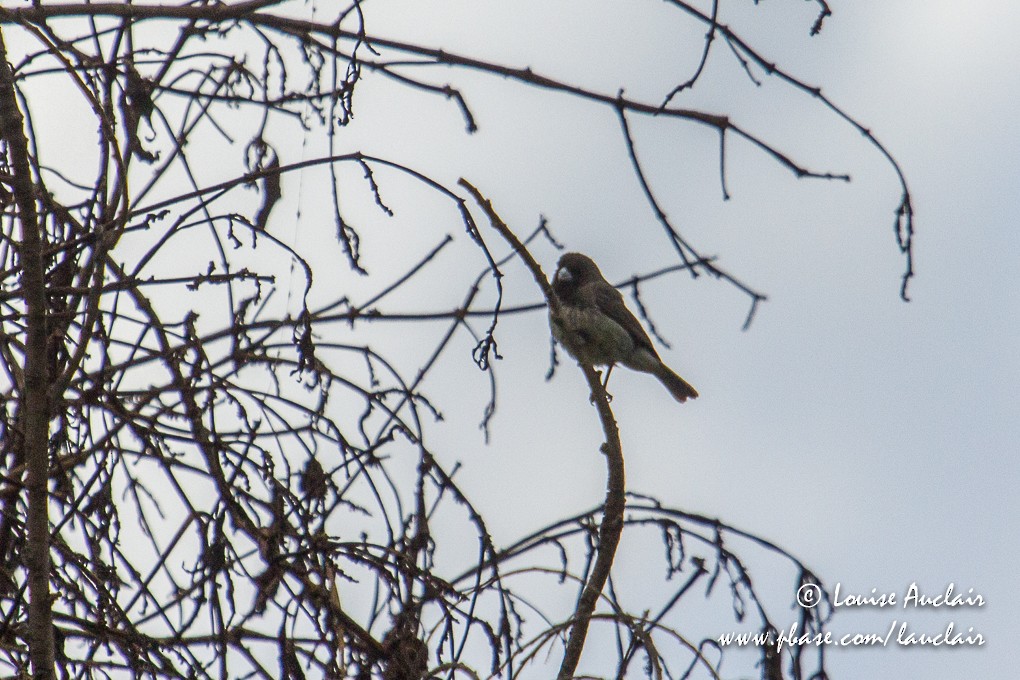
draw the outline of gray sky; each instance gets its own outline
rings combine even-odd
[[[740,332],[747,300],[718,281],[677,277],[645,286],[642,299],[673,348],[662,356],[701,391],[701,400],[679,407],[649,377],[617,371],[611,384],[633,488],[688,510],[714,516],[782,544],[842,592],[905,594],[913,581],[927,594],[974,588],[988,603],[981,609],[840,608],[831,626],[837,632],[882,632],[896,619],[925,634],[972,627],[988,641],[981,649],[828,649],[833,678],[1007,677],[1020,606],[1011,575],[1020,556],[1015,531],[1020,514],[1016,493],[1020,366],[1017,292],[1019,123],[1015,112],[1020,6],[1010,2],[836,2],[820,36],[807,38],[813,3],[723,3],[723,20],[791,74],[817,86],[876,135],[900,162],[911,188],[916,216],[916,271],[907,305],[897,298],[902,267],[891,228],[900,193],[890,167],[858,134],[808,98],[768,78],[756,89],[720,43],[704,79],[681,104],[727,114],[816,170],[850,173],[852,184],[797,180],[747,144],[729,141],[727,203],[720,200],[715,133],[682,124],[634,120],[637,147],[667,212],[704,254],[718,254],[729,271],[770,296],[748,332]],[[452,173],[463,173],[487,192],[510,225],[526,233],[543,213],[566,246],[591,254],[614,281],[672,261],[667,243],[632,178],[613,113],[501,82],[465,79],[479,88],[467,91],[482,130],[471,138],[435,141],[390,136],[376,147],[417,148],[424,162],[448,154]],[[439,434],[450,459],[465,463],[460,479],[490,516],[498,540],[508,540],[556,515],[597,503],[604,489],[597,424],[580,375],[568,362],[545,384],[547,333],[543,314],[505,319],[500,331],[499,406],[491,446],[481,447],[468,415]],[[478,20],[462,43],[452,34],[444,47],[476,47],[491,58],[614,92],[626,82],[628,94],[655,99],[690,72],[692,56],[676,48],[685,25],[656,5],[639,26],[614,2],[590,9],[602,20],[565,45],[559,32],[575,4],[517,13],[491,3],[472,3]],[[523,269],[510,267],[507,285],[520,303],[538,297]],[[392,29],[412,36],[430,7]],[[549,274],[557,253],[538,249]],[[449,109],[441,131],[460,124]],[[485,42],[486,30],[500,31],[500,41]],[[449,391],[471,394],[460,382]],[[620,37],[641,34],[640,45]]]

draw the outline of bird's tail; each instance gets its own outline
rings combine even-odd
[[[660,363],[658,368],[655,372],[656,376],[678,402],[683,403],[689,398],[692,399],[699,397],[697,390],[663,363]]]

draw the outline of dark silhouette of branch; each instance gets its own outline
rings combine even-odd
[[[27,528],[28,538],[24,560],[28,572],[29,602],[28,619],[32,675],[45,680],[55,677],[55,654],[49,584],[50,564],[50,545],[47,483],[49,476],[48,428],[51,399],[48,393],[49,379],[47,368],[48,343],[46,289],[39,221],[36,213],[34,183],[23,119],[16,100],[15,77],[9,65],[5,40],[0,30],[0,136],[7,148],[11,172],[9,180],[20,226],[20,240],[17,247],[26,312],[26,332],[22,391],[23,395],[15,421],[15,431],[7,434],[16,438],[15,460],[24,462],[26,473],[24,485],[28,492]]]
[[[624,459],[617,425],[610,409],[608,396],[603,388],[599,373],[591,367],[582,366],[607,440],[600,449],[607,459],[607,491],[601,520],[599,524],[597,557],[577,604],[564,656],[557,676],[558,680],[567,680],[573,677],[585,643],[591,618],[599,598],[609,577],[624,526],[624,519],[626,492]]]
[[[668,0],[669,3],[703,22],[711,25],[729,44],[752,80],[749,62],[758,66],[767,75],[776,77],[785,83],[821,102],[823,106],[859,132],[889,163],[896,175],[902,191],[900,201],[895,210],[894,230],[898,247],[905,260],[905,270],[901,280],[900,296],[905,301],[909,301],[908,286],[913,274],[913,213],[911,196],[904,173],[890,151],[864,126],[830,99],[823,95],[820,87],[808,84],[785,71],[759,53],[727,26],[716,22],[714,17],[706,14],[683,0]],[[732,127],[733,132],[770,154],[778,161],[792,170],[800,177],[811,176],[781,155],[777,155],[759,139],[739,128]],[[820,32],[824,19],[832,14],[825,0],[816,0],[820,6],[820,12],[811,30],[812,36]],[[848,176],[835,175],[830,178],[849,180]]]

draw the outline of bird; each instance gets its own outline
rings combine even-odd
[[[608,366],[606,382],[615,364],[621,364],[634,370],[654,375],[679,403],[699,397],[695,388],[669,368],[660,358],[642,325],[625,304],[623,295],[604,278],[596,263],[588,256],[573,251],[560,257],[552,285],[552,291],[558,302],[558,311],[550,307],[549,322],[552,335],[574,359],[583,364]]]

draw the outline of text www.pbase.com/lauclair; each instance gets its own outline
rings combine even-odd
[[[886,631],[879,633],[849,633],[837,636],[830,631],[812,633],[799,631],[799,624],[793,623],[788,630],[733,633],[725,633],[716,638],[720,646],[775,646],[778,652],[785,647],[830,645],[851,647],[872,646],[887,646],[891,643],[903,646],[937,647],[982,646],[986,643],[983,635],[970,626],[966,633],[958,632],[953,622],[949,622],[945,629],[934,634],[911,631],[907,622],[894,620]]]

